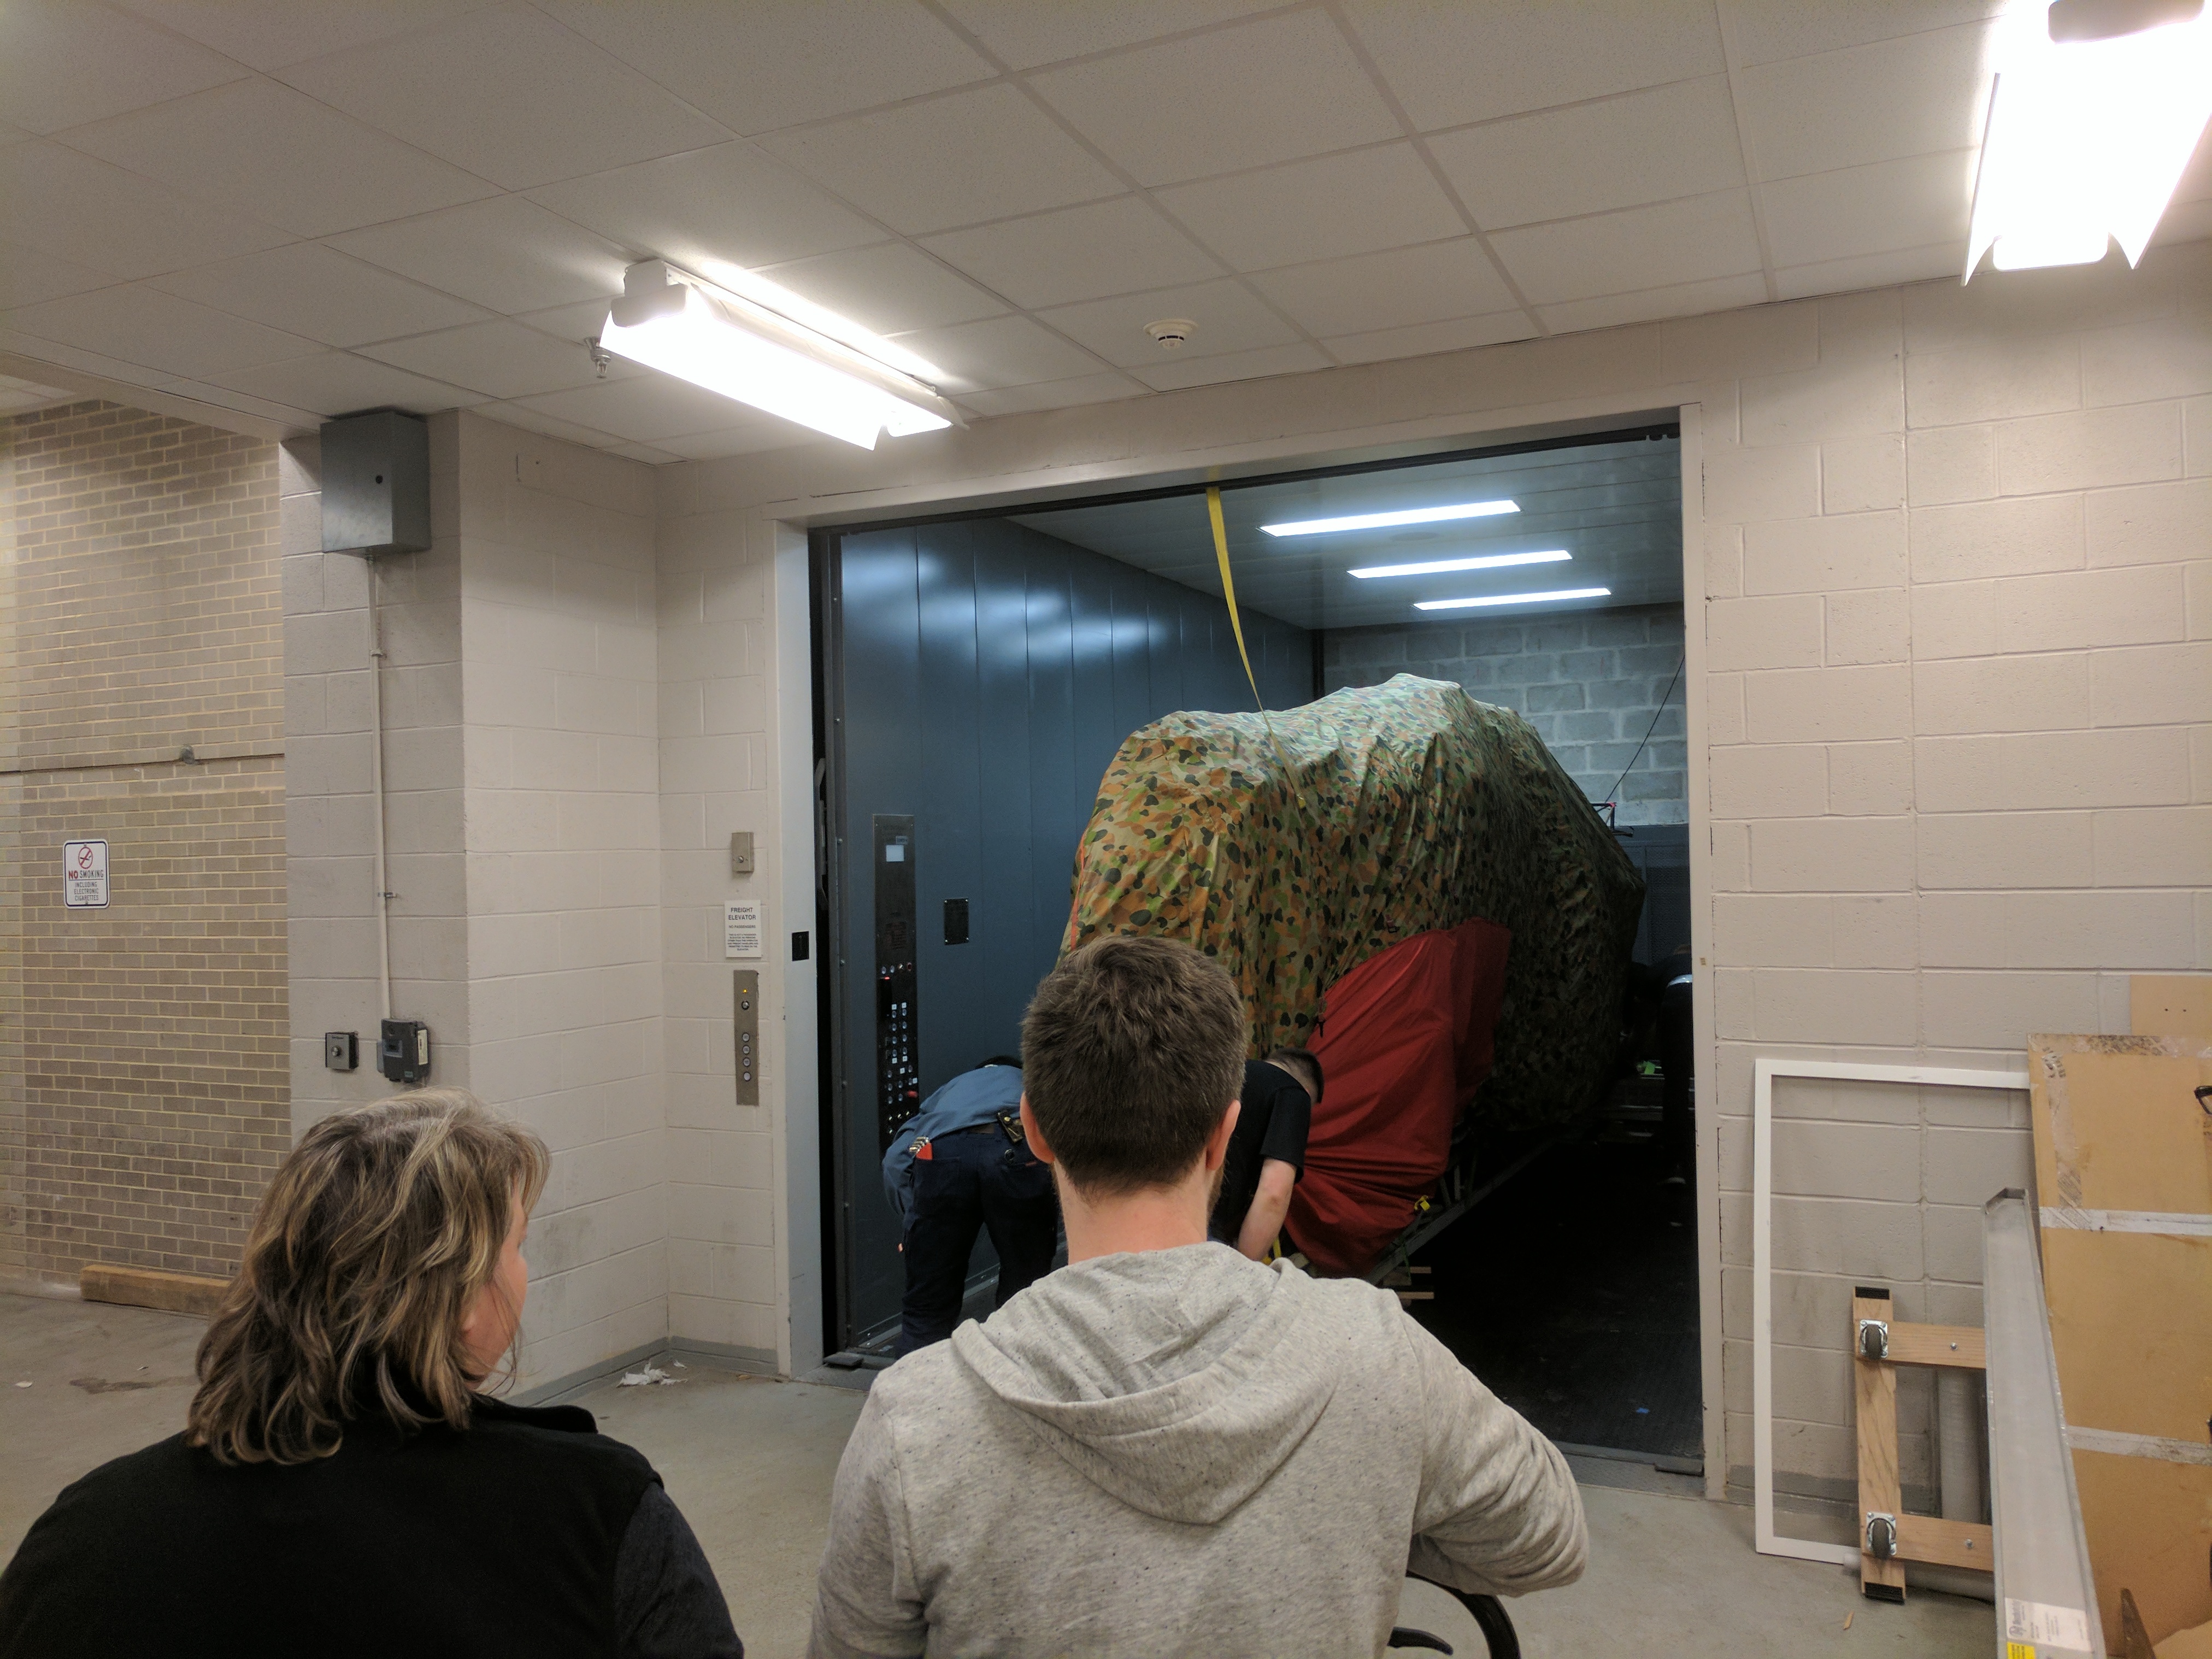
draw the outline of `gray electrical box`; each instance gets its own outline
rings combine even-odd
[[[320,434],[322,549],[326,552],[397,553],[425,550],[432,544],[427,423],[421,416],[385,409],[343,416],[323,423]]]

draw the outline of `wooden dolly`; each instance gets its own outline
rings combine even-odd
[[[1905,1601],[1906,1560],[1993,1571],[1993,1531],[1991,1526],[1902,1514],[1899,1465],[1895,1366],[1907,1364],[1986,1370],[1984,1332],[1978,1328],[1895,1322],[1891,1317],[1892,1298],[1887,1289],[1855,1287],[1851,1314],[1859,1485],[1859,1532],[1862,1592],[1867,1597],[1901,1603]]]

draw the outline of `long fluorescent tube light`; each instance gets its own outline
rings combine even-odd
[[[1519,512],[1516,502],[1509,500],[1456,504],[1425,508],[1261,526],[1264,532],[1275,537],[1299,536],[1454,520]]]
[[[1600,586],[1577,589],[1418,602],[1414,608],[1424,611],[1569,600],[1610,596],[1610,589]]]
[[[625,294],[614,302],[599,342],[606,349],[775,415],[870,450],[884,431],[897,435],[946,428],[959,421],[958,411],[927,384],[744,296],[656,260],[634,264],[625,274]]]
[[[2138,263],[2212,114],[2212,9],[2153,0],[2059,0],[2057,4],[2018,3],[1998,27],[1996,75],[1974,187],[1972,226],[1963,281],[1970,279],[1987,252],[1998,270],[2092,262],[2105,257],[2108,235],[2118,241],[2131,265]]]
[[[1347,573],[1355,578],[1366,579],[1407,576],[1569,561],[1572,555],[1563,549],[1470,557],[1352,569]]]

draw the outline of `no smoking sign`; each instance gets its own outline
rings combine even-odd
[[[64,903],[67,908],[106,908],[109,902],[109,874],[108,844],[104,839],[64,842]]]

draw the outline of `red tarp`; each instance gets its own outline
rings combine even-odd
[[[1492,1069],[1492,1035],[1503,994],[1510,931],[1480,919],[1409,937],[1364,961],[1328,988],[1321,1032],[1309,1044],[1325,1066],[1324,1098],[1314,1111],[1304,1169],[1293,1191],[1285,1225],[1291,1237],[1321,1274],[1364,1274],[1413,1218],[1416,1203],[1444,1172],[1456,1118]]]

